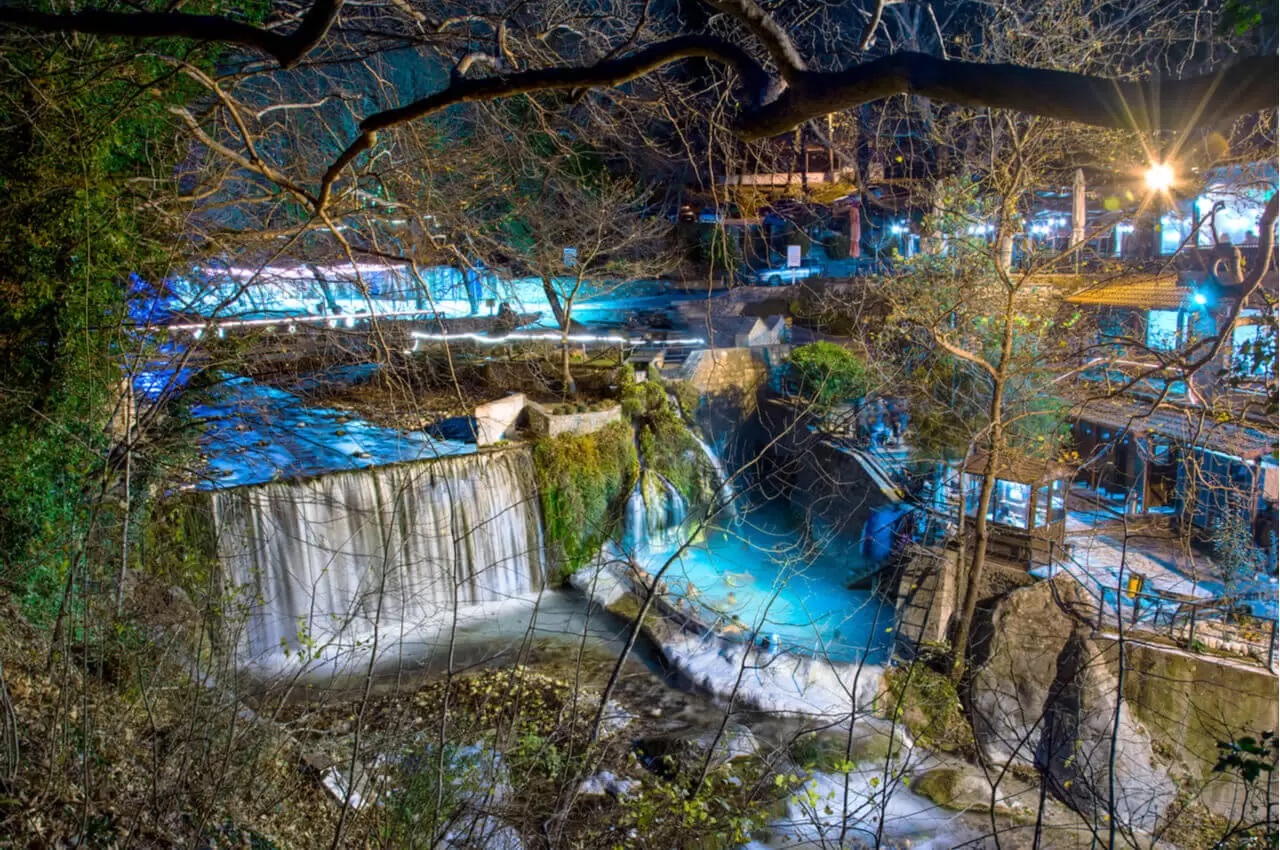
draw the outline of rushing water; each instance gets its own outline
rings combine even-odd
[[[251,669],[266,673],[303,670],[334,683],[377,648],[379,657],[417,668],[423,675],[491,660],[514,646],[585,645],[613,656],[622,647],[628,623],[588,609],[579,595],[544,590],[540,522],[531,456],[520,450],[458,456],[212,492],[224,578],[239,607],[229,605],[229,627],[244,626],[237,639]],[[891,614],[871,593],[846,589],[851,563],[804,533],[780,505],[748,503],[740,494],[735,515],[697,535],[684,496],[664,477],[646,470],[629,500],[624,544],[632,557],[654,572],[692,541],[666,572],[667,586],[731,636],[728,640],[682,632],[660,649],[668,669],[678,670],[704,694],[739,696],[737,705],[840,723],[867,717],[890,638]],[[851,796],[845,809],[843,777],[815,773],[755,848],[818,845],[839,835],[841,812],[849,811],[851,838],[911,839],[919,846],[951,846],[964,836],[926,801],[902,788],[881,789],[882,762],[851,772]],[[756,645],[733,642],[734,631]]]
[[[271,667],[301,660],[313,666],[335,664],[378,647],[382,653],[403,640],[450,627],[455,611],[461,618],[506,603],[519,603],[540,587],[542,579],[541,532],[531,458],[526,451],[508,451],[381,467],[361,472],[332,474],[301,481],[217,491],[213,495],[223,571],[241,606],[244,628],[240,644],[255,665]]]

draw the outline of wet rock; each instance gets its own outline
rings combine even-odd
[[[664,736],[655,736],[638,741],[635,748],[640,761],[648,769],[661,776],[670,777],[682,772],[699,769],[710,753],[711,765],[718,766],[731,762],[755,757],[760,749],[755,736],[747,726],[731,722],[718,737],[716,728]]]
[[[975,812],[987,812],[994,808],[997,813],[1006,814],[1029,812],[1036,802],[1035,789],[1006,776],[1002,778],[999,788],[993,793],[992,785],[980,769],[966,765],[935,768],[915,777],[910,786],[912,791],[945,808]]]
[[[636,716],[614,700],[610,700],[606,705],[601,720],[601,733],[605,736],[609,736],[621,731],[631,725]]]
[[[618,799],[625,799],[634,787],[639,784],[637,780],[620,778],[607,770],[586,779],[579,786],[578,793],[585,796],[608,796]]]

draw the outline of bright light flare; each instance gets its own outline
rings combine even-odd
[[[1144,177],[1147,187],[1153,191],[1168,191],[1174,185],[1174,173],[1172,167],[1167,164],[1156,163],[1146,170]]]

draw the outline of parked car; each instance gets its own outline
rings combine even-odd
[[[805,263],[798,267],[768,268],[750,271],[746,276],[749,282],[757,285],[778,286],[794,283],[807,278],[818,277],[824,275],[824,269],[820,264],[812,263]]]

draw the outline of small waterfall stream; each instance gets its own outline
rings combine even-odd
[[[682,526],[688,514],[687,501],[675,486],[663,476],[649,469],[643,469],[640,478],[628,499],[624,543],[636,557],[673,547],[678,544]]]
[[[543,574],[540,517],[531,456],[520,450],[440,459],[316,477],[308,480],[229,489],[213,493],[220,557],[228,589],[235,593],[245,628],[239,644],[254,664],[272,667],[299,661],[341,663],[348,657],[369,651],[377,637],[380,653],[394,644],[449,627],[456,604],[459,613],[527,595],[541,587]]]

